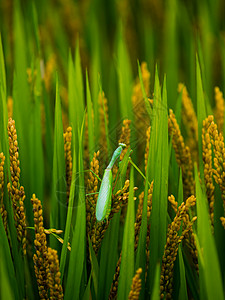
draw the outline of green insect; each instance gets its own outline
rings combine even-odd
[[[119,158],[122,151],[126,146],[125,144],[121,143],[119,143],[119,147],[114,151],[112,158],[109,164],[105,170],[104,173],[99,192],[97,201],[96,210],[96,218],[98,222],[100,222],[108,218],[111,208],[112,188],[112,183],[113,179],[112,174],[112,169],[117,159]]]

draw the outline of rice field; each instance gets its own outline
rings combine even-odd
[[[225,5],[223,0],[194,1],[132,0],[111,1],[95,0],[56,0],[44,1],[10,0],[0,2],[0,247],[0,299],[154,299],[225,299],[225,147],[224,143],[225,123],[225,107],[224,97],[225,81]]]

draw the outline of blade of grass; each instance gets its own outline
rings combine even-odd
[[[152,293],[151,300],[159,300],[160,298],[160,265],[159,262],[156,266],[154,279],[154,283]]]
[[[179,295],[179,299],[189,300],[188,299],[187,289],[185,273],[185,268],[183,258],[181,247],[179,247],[178,250],[179,269],[180,273],[180,284]]]
[[[140,299],[144,299],[145,285],[145,277],[146,257],[146,246],[147,226],[147,206],[148,190],[149,186],[148,181],[148,171],[146,175],[146,176],[144,192],[144,197],[142,215],[141,227],[140,229],[138,245],[136,256],[135,269],[136,271],[138,268],[142,268],[141,279],[142,284],[141,285]],[[148,165],[150,161],[148,158]]]
[[[119,30],[118,38],[117,51],[118,63],[117,68],[119,84],[120,106],[120,108],[121,118],[124,119],[128,118],[129,120],[133,121],[132,105],[131,100],[131,96],[132,76],[130,63],[129,58],[127,51],[126,46],[123,35],[123,29],[121,24],[120,23]]]
[[[14,50],[15,70],[15,74],[13,84],[13,118],[15,119],[18,138],[18,143],[20,147],[20,157],[21,171],[20,182],[25,188],[26,195],[31,195],[30,187],[29,183],[30,175],[30,150],[28,141],[30,132],[30,123],[31,101],[30,93],[28,85],[27,76],[27,71],[29,55],[26,42],[25,35],[25,22],[20,5],[20,1],[15,1],[14,10],[13,20],[14,22],[13,26],[15,39],[14,42]],[[29,223],[33,222],[32,221],[32,206],[29,197],[26,197],[24,201],[26,207],[27,213],[27,218]]]
[[[150,104],[148,100],[148,98],[145,91],[143,80],[141,69],[139,61],[138,62],[138,70],[139,78],[141,86],[142,93],[144,98],[146,109],[148,113],[150,120],[152,117],[152,109]]]
[[[200,285],[200,288],[205,287],[205,294],[207,295],[207,299],[224,299],[223,287],[220,268],[216,249],[214,239],[212,234],[209,216],[207,204],[207,199],[205,194],[202,190],[199,180],[197,167],[195,164],[195,173],[197,208],[197,217],[198,215],[197,224],[197,233],[199,244],[198,252],[201,252],[203,262],[200,261],[201,267],[199,276],[200,280],[203,284]]]
[[[106,135],[107,150],[108,154],[108,159],[110,158],[109,154],[111,153],[111,147],[109,137],[109,131],[107,123],[106,112],[105,103],[104,105],[103,96],[103,92],[101,78],[99,74],[98,79],[98,81],[100,93],[102,101],[103,110],[104,114],[104,123]]]
[[[94,251],[91,243],[90,238],[88,239],[89,243],[89,251],[90,259],[92,270],[92,274],[94,289],[96,297],[98,294],[98,285],[99,271],[99,267],[98,263],[97,258]]]
[[[168,96],[170,101],[169,106],[173,109],[175,109],[176,93],[177,86],[178,82],[178,48],[177,43],[178,45],[177,28],[177,1],[175,0],[165,2],[167,3],[166,15],[166,20],[164,24],[165,28],[164,27],[165,33],[164,47],[165,67],[165,71],[167,75],[168,80]]]
[[[167,104],[166,82],[164,78],[162,104],[161,103],[161,92],[157,70],[156,69],[155,82],[155,86],[153,104],[153,113],[154,117],[152,123],[149,152],[150,151],[149,155],[151,163],[148,171],[151,182],[154,178],[154,185],[152,202],[151,223],[150,260],[147,281],[147,292],[152,291],[153,280],[157,263],[162,259],[164,248],[166,242],[167,220],[167,205],[168,183],[168,124],[167,109],[159,109],[162,105],[166,108]]]
[[[82,300],[90,300],[91,294],[90,295],[91,292],[91,288],[90,290],[91,284],[91,280],[92,278],[91,273],[90,275],[87,286],[86,287]]]
[[[24,289],[20,287],[20,289],[18,284],[23,284],[25,283],[21,283],[16,280],[15,272],[13,262],[11,255],[9,246],[7,238],[3,224],[1,215],[0,217],[0,231],[1,241],[0,248],[1,260],[1,264],[5,262],[5,268],[6,272],[4,275],[7,278],[7,276],[11,287],[11,291],[13,291],[13,294],[16,299],[25,295],[23,293]],[[0,284],[2,283],[1,276],[0,278]],[[4,290],[3,286],[0,290]],[[3,275],[3,274],[0,273],[0,275]]]
[[[197,54],[196,55],[196,70],[197,90],[197,109],[198,129],[198,136],[199,156],[199,169],[201,177],[202,182],[204,182],[203,160],[202,157],[202,137],[201,139],[202,132],[203,120],[207,117],[206,110],[205,100],[204,98],[202,80],[200,68],[199,61]]]
[[[0,243],[0,255],[1,259],[0,270],[0,298],[3,300],[9,299],[10,300],[14,300],[16,296],[13,292],[14,290],[7,271],[6,266],[7,262],[4,256],[4,254],[1,248],[2,248],[2,245]]]
[[[86,72],[86,92],[87,108],[88,126],[88,133],[89,151],[89,157],[90,161],[92,160],[95,149],[94,144],[95,146],[94,139],[94,122],[93,107],[91,99],[91,96],[89,84],[88,75],[87,70]]]
[[[66,206],[67,208],[66,199],[66,185],[65,168],[64,145],[63,132],[62,115],[60,98],[59,93],[59,89],[58,76],[56,82],[56,93],[55,116],[54,141],[53,166],[53,180],[52,187],[51,208],[50,223],[50,227],[53,228],[64,230],[65,223],[66,217]],[[51,247],[59,250],[59,244],[55,239],[50,237]]]
[[[123,239],[122,252],[121,264],[119,280],[118,291],[118,300],[123,299],[127,299],[131,286],[133,276],[134,272],[134,190],[133,192],[134,185],[133,168],[131,165],[130,178],[129,194],[127,214],[125,223]]]
[[[77,117],[77,124],[79,129],[79,131],[82,125],[84,110],[84,90],[83,77],[82,72],[80,55],[79,46],[79,39],[77,39],[76,49],[75,56],[75,76],[74,80],[75,92],[75,102],[74,104],[76,108],[77,113],[74,117],[74,118]]]
[[[36,65],[37,74],[34,89],[34,97],[33,108],[31,113],[30,138],[30,147],[31,151],[30,156],[30,166],[31,170],[30,177],[30,183],[31,189],[42,202],[44,198],[43,196],[44,178],[44,161],[42,143],[42,139],[41,116],[41,93],[42,83],[40,67],[40,62],[38,59]]]
[[[67,256],[67,245],[69,241],[70,232],[71,228],[71,224],[74,207],[74,203],[76,184],[76,155],[75,142],[75,138],[74,135],[72,139],[73,147],[73,163],[72,176],[72,180],[70,190],[69,200],[67,213],[66,224],[65,228],[64,241],[61,254],[60,263],[61,283],[63,280],[65,267]]]
[[[107,230],[101,245],[101,253],[99,267],[99,276],[98,295],[97,299],[108,299],[109,294],[117,262],[118,258],[118,250],[116,246],[117,244],[118,246],[119,231],[120,217],[120,212],[113,217],[113,218],[110,223],[109,227]]]
[[[81,130],[79,142],[79,162],[78,166],[79,178],[79,183],[77,197],[78,197],[77,204],[77,208],[75,224],[73,231],[73,236],[72,241],[70,258],[69,263],[68,275],[66,284],[65,289],[65,300],[70,299],[80,299],[80,286],[82,279],[85,261],[86,236],[86,214],[85,199],[83,171],[83,154],[82,141],[84,121],[82,126]]]

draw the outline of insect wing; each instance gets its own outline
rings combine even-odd
[[[98,222],[100,222],[104,220],[106,216],[108,206],[111,200],[112,194],[112,171],[106,169],[104,173],[104,174],[100,188],[98,197],[97,201],[96,210],[96,218]]]

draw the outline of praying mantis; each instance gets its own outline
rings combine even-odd
[[[123,143],[119,143],[118,147],[114,152],[112,156],[111,160],[109,164],[105,170],[103,176],[97,200],[96,211],[95,213],[97,222],[101,222],[108,219],[111,210],[112,190],[113,177],[112,174],[112,169],[115,163],[120,156],[123,149],[127,147],[127,145]],[[135,165],[130,157],[129,158],[129,162],[138,172],[146,181],[146,178],[139,168]],[[132,151],[131,149],[130,154]]]
[[[97,222],[101,222],[106,219],[108,218],[111,209],[112,189],[113,176],[112,175],[112,169],[116,161],[120,156],[122,151],[126,146],[127,145],[123,143],[119,143],[119,147],[114,151],[112,158],[109,164],[105,170],[103,176],[98,196],[96,208],[96,218]]]

